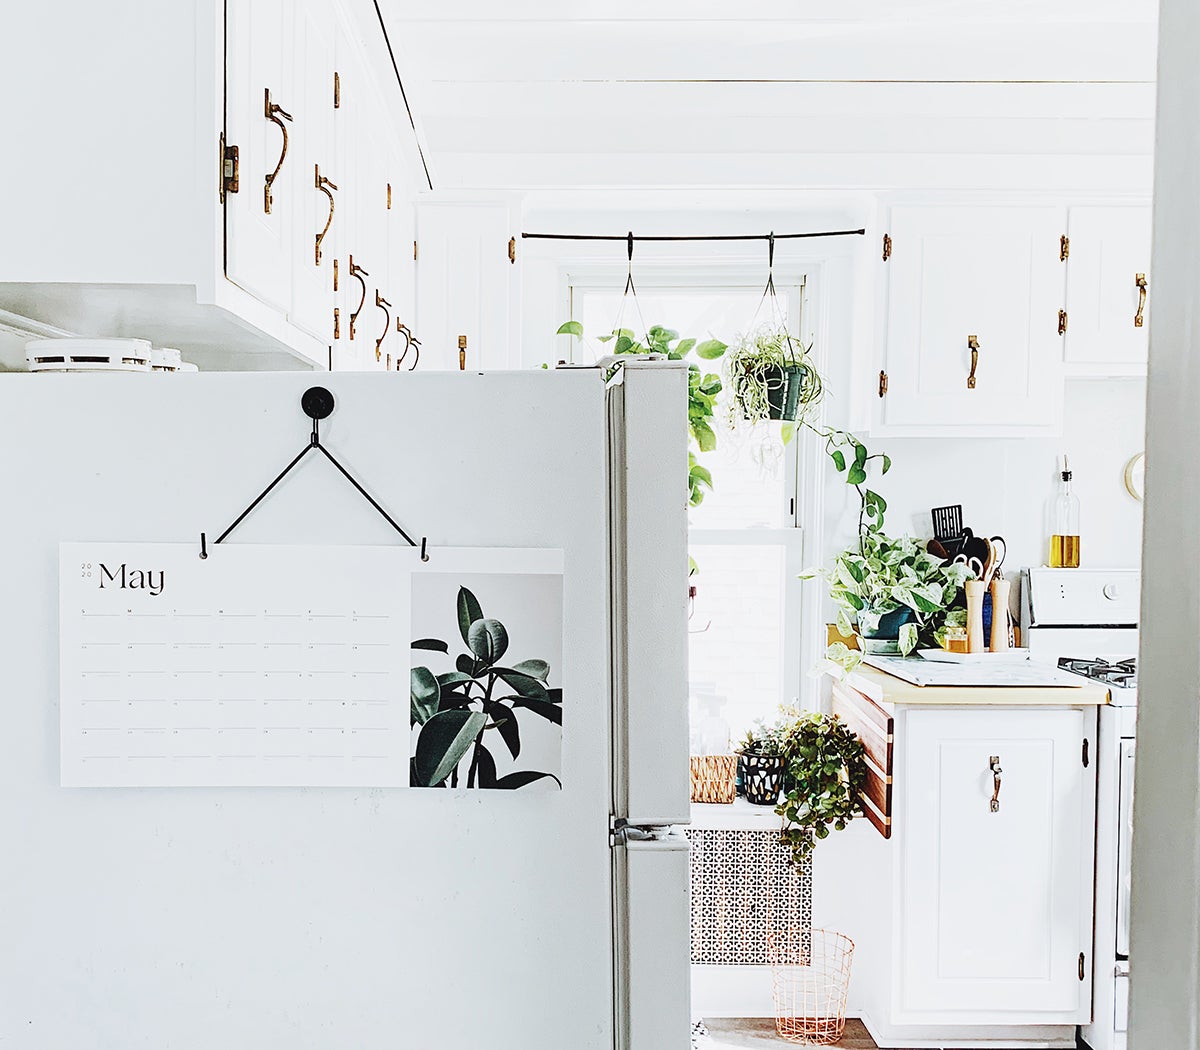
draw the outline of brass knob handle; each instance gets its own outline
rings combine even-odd
[[[380,293],[377,288],[375,295],[375,303],[376,307],[383,309],[385,314],[385,322],[381,334],[377,339],[375,345],[376,358],[377,362],[382,359],[381,346],[389,331],[391,319],[389,309],[391,305]]]
[[[1148,283],[1145,273],[1137,273],[1135,276],[1135,285],[1138,289],[1138,304],[1133,323],[1135,328],[1141,328],[1144,324],[1144,314],[1148,293]]]
[[[369,272],[355,263],[352,253],[348,260],[349,264],[348,271],[351,276],[359,280],[361,287],[360,301],[356,309],[351,312],[349,323],[349,338],[352,342],[355,337],[357,319],[365,304],[366,288],[365,276],[369,276]]]
[[[967,385],[968,389],[975,389],[977,385],[976,375],[979,357],[979,343],[976,335],[968,335],[968,346],[971,352],[971,358],[970,371],[967,380]]]
[[[315,173],[315,188],[326,195],[329,200],[329,214],[323,229],[315,235],[315,265],[320,266],[322,255],[322,243],[330,228],[334,217],[335,203],[333,192],[339,188],[326,177],[320,174],[319,163],[314,165]]]
[[[993,795],[989,803],[989,810],[993,813],[997,813],[1000,807],[999,798],[1001,787],[1001,775],[1003,771],[999,763],[999,756],[994,755],[989,758],[989,767],[993,775],[994,781]]]
[[[284,120],[289,121],[293,120],[292,116],[271,100],[270,87],[266,87],[264,97],[264,115],[266,119],[278,125],[282,133],[282,146],[280,155],[273,171],[265,176],[264,197],[264,212],[269,215],[272,210],[272,186],[280,171],[287,155],[289,142],[288,133]]]

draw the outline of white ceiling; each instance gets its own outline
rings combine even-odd
[[[536,189],[584,187],[786,187],[861,188],[1054,185],[1149,190],[1153,132],[1157,4],[1149,0],[829,0],[821,5],[793,0],[696,0],[668,3],[577,0],[379,0],[435,189]]]

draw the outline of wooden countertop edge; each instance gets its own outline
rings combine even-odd
[[[1082,707],[1107,705],[1110,698],[1108,688],[1086,681],[1079,687],[968,687],[915,686],[869,665],[861,665],[846,677],[846,683],[877,703],[913,706],[1033,706]]]

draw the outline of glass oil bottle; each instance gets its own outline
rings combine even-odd
[[[1080,563],[1080,506],[1078,497],[1070,490],[1073,474],[1069,466],[1068,457],[1063,455],[1058,489],[1050,508],[1051,514],[1049,564],[1053,568],[1078,568]]]

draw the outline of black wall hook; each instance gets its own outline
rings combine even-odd
[[[308,443],[214,542],[221,544],[308,453],[314,450],[318,450],[411,547],[416,543],[330,452],[320,441],[319,421],[330,416],[335,408],[335,398],[329,390],[323,387],[310,387],[301,397],[301,409],[312,421],[311,435]],[[201,558],[207,558],[207,548],[205,534],[201,532]]]

